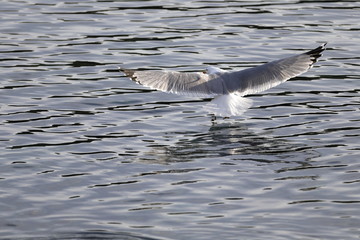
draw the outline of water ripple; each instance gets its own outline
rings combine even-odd
[[[328,2],[292,1],[267,2],[261,1],[136,1],[80,1],[56,2],[8,1],[1,3],[2,25],[0,49],[0,132],[1,166],[0,235],[8,239],[89,239],[93,238],[118,239],[264,239],[354,239],[358,237],[359,173],[359,86],[358,12],[360,5],[355,1]],[[161,93],[135,84],[118,71],[119,66],[140,69],[165,69],[181,71],[202,71],[207,64],[230,70],[246,68],[309,49],[324,41],[328,42],[328,49],[311,71],[263,93],[250,96],[256,103],[243,117],[213,121],[201,107],[210,100]]]

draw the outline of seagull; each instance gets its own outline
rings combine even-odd
[[[212,66],[208,66],[205,72],[181,72],[173,71],[151,70],[139,71],[120,68],[123,73],[134,81],[147,87],[165,92],[187,95],[206,98],[214,98],[203,107],[208,111],[216,116],[227,117],[242,115],[252,104],[252,100],[248,98],[244,98],[244,96],[261,92],[278,85],[309,70],[322,54],[325,49],[326,43],[314,49],[301,54],[294,55],[254,67],[238,71],[228,71]]]

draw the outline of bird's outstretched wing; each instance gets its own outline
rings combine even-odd
[[[326,43],[316,48],[307,52],[267,63],[256,67],[250,68],[244,70],[224,73],[220,75],[222,81],[227,92],[235,92],[242,96],[249,94],[257,93],[276,86],[284,82],[309,70],[322,54],[321,54],[325,49]]]
[[[221,82],[216,82],[214,81],[210,83],[211,75],[206,74],[201,72],[198,73],[169,71],[153,70],[145,71],[137,71],[126,69],[119,69],[122,71],[129,77],[134,81],[142,85],[158,90],[171,93],[191,95],[198,96],[213,96],[218,95],[217,92],[212,90],[217,88],[211,85],[221,84]]]
[[[184,73],[172,71],[136,71],[125,69],[121,69],[125,74],[133,80],[145,86],[153,88],[158,90],[180,94],[187,94],[199,96],[209,96],[224,95],[232,93],[236,93],[241,96],[249,94],[257,93],[278,85],[293,77],[297,76],[309,70],[321,55],[325,48],[326,43],[316,48],[307,52],[267,63],[256,67],[246,69],[241,71],[225,72],[217,72],[213,74],[197,73]]]

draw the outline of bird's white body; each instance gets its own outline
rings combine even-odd
[[[204,107],[205,110],[211,113],[216,113],[216,115],[224,117],[233,116],[238,116],[243,114],[247,109],[251,107],[253,102],[251,99],[242,97],[236,93],[228,93],[230,94],[220,95],[215,97],[211,102],[207,103]],[[228,71],[212,66],[208,66],[206,69],[206,74],[220,74]]]
[[[220,95],[216,97],[204,106],[205,110],[211,113],[216,113],[216,115],[223,117],[235,116],[239,116],[243,114],[247,109],[251,107],[253,102],[251,99],[240,96],[235,93],[229,93],[231,94]]]

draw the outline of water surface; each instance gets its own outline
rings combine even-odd
[[[170,1],[24,1],[2,1],[0,44],[0,237],[4,239],[295,239],[356,239],[360,238],[359,143],[360,130],[359,105],[359,37],[360,3],[352,1]],[[241,117],[211,122],[212,116],[200,108],[209,100],[156,92],[133,83],[117,70],[118,66],[139,69],[165,69],[181,71],[201,71],[208,65],[229,69],[241,69],[314,48],[327,40],[329,49],[311,71],[268,91],[250,97],[255,101],[253,107]]]

